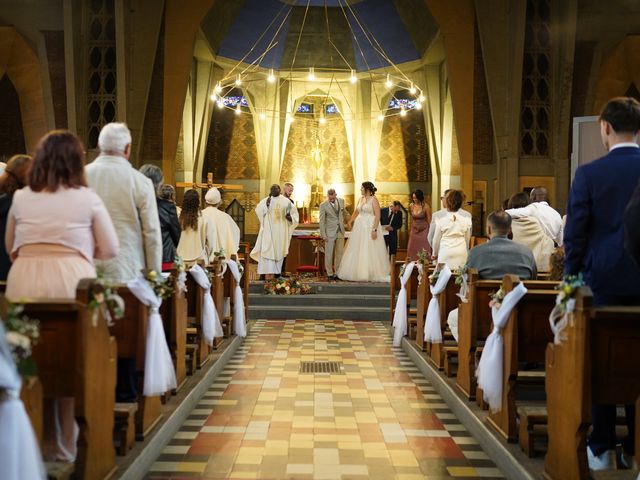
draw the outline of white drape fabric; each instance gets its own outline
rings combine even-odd
[[[504,341],[501,332],[506,325],[513,309],[527,292],[526,288],[523,283],[519,283],[514,289],[505,296],[500,307],[492,307],[493,330],[487,339],[476,372],[479,387],[483,389],[483,396],[493,413],[502,410],[503,374],[504,365],[503,361]]]
[[[0,393],[0,467],[2,471],[1,477],[6,480],[37,479],[46,479],[46,474],[42,458],[32,426],[23,404],[20,399],[21,379],[15,365],[8,345],[5,340],[5,327],[0,321],[0,390],[4,390],[4,393]]]
[[[213,345],[214,337],[223,337],[224,334],[221,323],[211,292],[211,283],[205,270],[199,265],[195,264],[188,270],[199,287],[203,289],[202,324],[203,335],[208,345]]]
[[[467,300],[468,292],[468,275],[467,273],[463,273],[462,275],[461,273],[461,284],[460,289],[457,295],[463,303],[468,303],[468,298]]]
[[[177,386],[174,367],[167,343],[161,317],[159,311],[162,301],[156,295],[152,288],[143,276],[139,276],[127,283],[127,286],[140,302],[149,307],[149,313],[146,339],[145,364],[143,394],[147,396],[158,396]]]
[[[239,270],[237,263],[232,260],[224,262],[231,272],[235,280],[236,284],[234,292],[234,309],[233,313],[234,331],[237,336],[246,337],[246,329],[245,314],[243,293],[240,285],[240,281],[242,276]]]
[[[392,324],[394,328],[393,346],[400,346],[402,339],[407,333],[407,294],[405,286],[407,282],[410,278],[417,262],[411,262],[406,265],[403,274],[400,279],[401,288],[396,303],[394,316]]]
[[[442,333],[438,295],[444,292],[448,283],[452,273],[449,267],[445,265],[443,269],[440,272],[435,285],[430,285],[430,289],[432,297],[429,303],[425,319],[425,323],[424,340],[433,343],[442,343]]]
[[[550,314],[549,319],[551,329],[554,335],[554,343],[558,345],[562,343],[566,338],[566,335],[563,330],[568,326],[570,318],[575,309],[576,300],[572,298],[568,300],[565,309],[562,308],[560,304],[562,300],[559,294],[556,300],[556,304]]]

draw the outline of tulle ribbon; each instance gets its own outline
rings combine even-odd
[[[194,280],[203,291],[202,318],[202,332],[206,342],[209,345],[213,345],[214,337],[223,337],[224,334],[219,316],[215,306],[211,291],[211,283],[205,270],[199,265],[195,264],[188,270]]]
[[[237,336],[246,337],[246,325],[245,318],[244,299],[242,289],[240,285],[240,281],[242,276],[237,263],[233,260],[230,260],[223,262],[224,268],[228,267],[235,280],[236,284],[234,291],[234,310],[233,315],[234,331]]]
[[[416,264],[416,262],[407,263],[400,281],[401,287],[398,296],[392,325],[394,329],[393,346],[400,346],[402,339],[407,333],[407,294],[405,286],[411,275]]]
[[[155,396],[160,395],[176,387],[176,380],[174,367],[167,343],[161,317],[159,311],[162,301],[155,293],[147,281],[142,275],[128,282],[127,286],[140,302],[149,307],[149,313],[147,329],[145,355],[145,366],[143,392],[144,396]]]
[[[501,305],[492,307],[493,330],[487,339],[476,372],[479,387],[483,389],[483,396],[493,413],[502,410],[502,402],[504,366],[503,361],[504,341],[501,333],[508,321],[512,311],[527,291],[523,283],[519,283],[515,288],[504,297]]]
[[[430,285],[431,297],[425,318],[425,323],[424,340],[433,343],[442,343],[442,332],[438,297],[446,288],[452,273],[449,267],[445,265],[440,272],[435,285]]]

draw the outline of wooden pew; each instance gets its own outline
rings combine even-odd
[[[222,325],[225,337],[232,335],[233,329],[233,323],[232,319],[233,309],[233,293],[236,283],[231,272],[227,269],[224,275],[220,276],[223,269],[222,264],[217,260],[207,267],[214,275],[214,279],[212,283],[212,294],[218,315]],[[225,298],[230,298],[230,304],[229,315],[225,315]],[[214,338],[214,348],[217,348],[224,338]]]
[[[550,328],[548,318],[554,306],[558,291],[554,289],[558,282],[538,281],[525,281],[524,284],[528,291],[513,310],[507,324],[502,332],[504,344],[503,357],[503,380],[502,409],[498,412],[490,414],[487,420],[502,435],[509,441],[514,441],[518,438],[516,399],[517,384],[525,372],[519,372],[519,363],[544,363],[546,346],[553,338],[553,334]],[[505,295],[512,291],[520,281],[518,277],[513,275],[506,275],[503,280]],[[544,378],[540,374],[539,379]]]
[[[245,310],[245,319],[249,319],[249,293],[250,279],[249,273],[250,255],[251,247],[249,243],[241,242],[239,246],[238,259],[242,265],[244,269],[244,273],[241,280],[243,293],[244,302]]]
[[[113,446],[114,398],[116,375],[116,347],[104,319],[100,318],[94,326],[92,312],[89,308],[92,279],[83,279],[79,283],[75,300],[32,299],[25,303],[24,314],[40,321],[41,331],[40,343],[33,348],[33,356],[38,368],[45,398],[75,397],[75,414],[80,430],[75,471],[78,478],[97,479],[109,477],[115,469],[115,451]]]
[[[492,318],[489,306],[490,295],[498,290],[501,285],[501,280],[481,280],[476,269],[468,269],[468,303],[460,303],[459,308],[458,331],[458,369],[456,377],[456,385],[468,400],[475,400],[477,387],[475,375],[478,351],[478,342],[487,338],[491,331]]]
[[[137,387],[138,395],[138,409],[136,413],[136,437],[140,440],[144,439],[161,419],[162,415],[160,396],[147,397],[142,394],[144,381],[146,342],[149,310],[147,306],[141,303],[133,293],[125,286],[119,286],[117,292],[123,299],[125,304],[124,317],[114,322],[110,329],[111,333],[117,340],[119,358],[135,358],[136,373],[138,377]]]
[[[416,344],[420,349],[422,351],[426,351],[427,345],[424,340],[424,334],[425,318],[428,306],[431,296],[428,277],[433,273],[433,266],[428,266],[423,274],[423,281],[418,285],[417,290],[416,334],[415,339]]]
[[[204,337],[202,321],[203,316],[202,309],[204,293],[202,288],[196,283],[191,274],[187,273],[187,290],[186,294],[187,312],[187,334],[195,337],[195,343],[191,343],[186,346],[189,354],[195,357],[197,368],[201,368],[210,358],[210,348]]]
[[[444,369],[445,353],[445,332],[447,328],[447,322],[448,314],[453,310],[458,307],[460,300],[457,294],[461,288],[455,284],[456,276],[452,275],[448,282],[445,290],[438,298],[440,314],[441,328],[443,343],[428,343],[429,358],[433,365],[440,370]]]
[[[554,480],[590,478],[586,455],[586,436],[591,419],[592,402],[603,404],[635,404],[640,408],[640,307],[616,307],[596,308],[592,306],[592,295],[589,287],[583,287],[578,290],[573,321],[565,328],[566,339],[559,345],[549,343],[546,352],[546,382],[549,444],[545,460],[545,478]],[[640,429],[640,415],[636,414],[636,438]],[[640,443],[637,438],[635,457],[640,459]]]
[[[186,380],[186,339],[187,317],[187,300],[184,292],[179,292],[175,288],[173,295],[163,301],[160,311],[163,320],[164,328],[175,369],[177,386],[174,393],[180,389]],[[176,269],[172,269],[170,274],[175,280],[179,274]]]

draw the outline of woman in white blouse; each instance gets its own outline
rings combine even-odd
[[[208,262],[208,252],[207,246],[212,243],[207,241],[207,221],[200,212],[199,193],[192,189],[185,192],[183,199],[183,203],[179,218],[182,231],[177,249],[177,255],[181,257],[186,264],[192,264],[200,260]]]
[[[464,200],[464,194],[458,190],[450,190],[445,199],[447,214],[439,217],[435,217],[435,231],[433,245],[433,255],[439,264],[445,264],[452,270],[457,268],[466,264],[467,257],[471,235],[472,221],[470,217],[458,214]]]

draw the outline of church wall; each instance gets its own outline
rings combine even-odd
[[[18,94],[13,84],[6,74],[0,80],[0,104],[2,104],[0,111],[0,161],[6,162],[13,155],[26,152],[20,107],[20,102]]]

